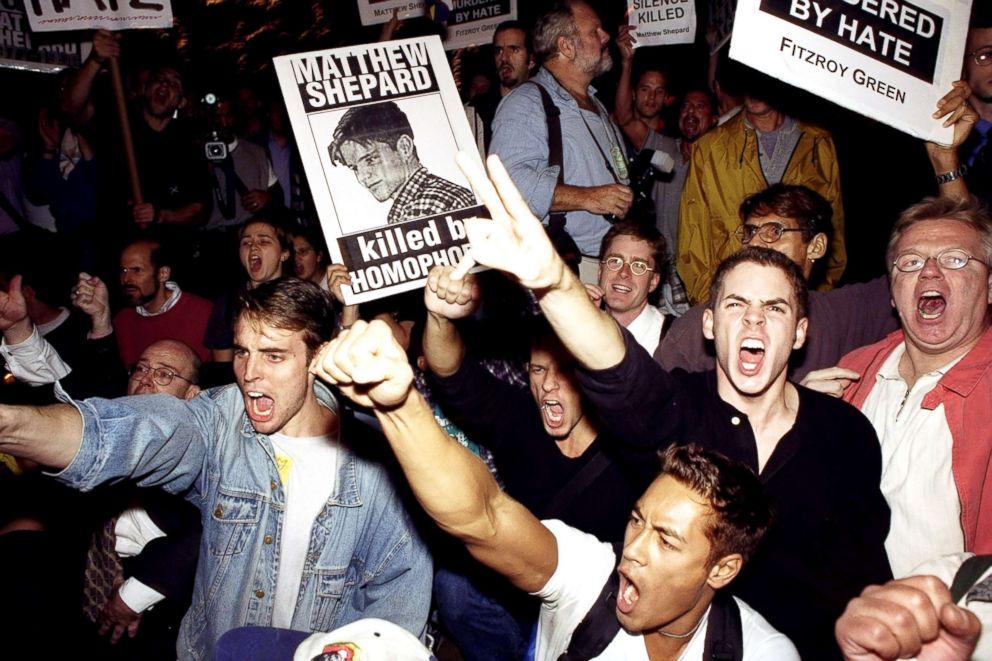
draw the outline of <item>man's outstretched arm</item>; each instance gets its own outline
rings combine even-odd
[[[556,252],[540,222],[531,212],[497,157],[489,156],[488,163],[491,181],[474,162],[459,155],[458,162],[479,197],[490,210],[493,219],[466,219],[465,224],[472,250],[462,262],[454,277],[477,263],[506,272],[524,286],[533,290],[546,317],[565,346],[584,367],[595,370],[613,367],[621,361],[626,351],[621,332],[614,320],[592,304],[584,287]]]
[[[82,417],[74,407],[64,404],[43,407],[21,406],[0,406],[0,452],[24,459],[28,459],[44,466],[60,470],[69,465],[79,450],[83,428]]]
[[[321,350],[310,367],[319,377],[338,386],[345,395],[359,404],[373,409],[415,495],[426,512],[445,531],[463,541],[476,559],[510,579],[518,588],[534,593],[545,585],[557,566],[557,549],[554,537],[527,509],[501,491],[484,464],[449,437],[439,428],[428,405],[412,387],[412,371],[403,352],[384,323],[375,321],[370,324],[360,321]]]

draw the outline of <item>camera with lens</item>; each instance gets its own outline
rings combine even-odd
[[[219,162],[225,160],[228,156],[228,147],[226,142],[221,134],[217,119],[218,105],[221,99],[217,94],[211,92],[204,95],[200,102],[204,105],[211,126],[207,133],[207,138],[204,144],[204,154],[207,160],[211,162]]]
[[[673,157],[665,151],[649,149],[642,149],[629,163],[630,181],[629,185],[635,197],[626,218],[645,219],[654,214],[652,196],[652,189],[656,180],[670,180],[675,164]],[[604,218],[609,222],[616,222],[621,219],[612,214],[605,214]]]

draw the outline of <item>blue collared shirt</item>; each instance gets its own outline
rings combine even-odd
[[[490,153],[499,155],[514,182],[536,216],[545,220],[549,217],[558,175],[558,168],[549,165],[548,132],[540,91],[530,84],[521,84],[501,101],[494,118]],[[600,104],[600,113],[581,109],[568,91],[545,69],[541,68],[531,80],[544,86],[560,112],[564,173],[564,184],[585,187],[629,182],[611,161],[611,149],[615,146],[622,150],[623,140],[617,128]],[[602,237],[611,225],[603,216],[585,211],[571,211],[566,214],[567,220],[566,229],[584,255],[598,256]],[[596,92],[589,86],[590,96]]]

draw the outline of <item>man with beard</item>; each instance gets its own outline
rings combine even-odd
[[[303,631],[327,631],[364,617],[385,618],[420,636],[423,632],[430,602],[431,560],[386,469],[375,455],[376,435],[346,416],[329,390],[307,371],[319,345],[328,339],[335,323],[329,297],[314,284],[290,278],[263,284],[245,294],[236,327],[234,368],[237,382],[187,400],[161,395],[77,401],[43,408],[0,406],[0,451],[58,470],[58,480],[84,491],[111,480],[134,479],[139,486],[159,486],[169,493],[181,494],[200,509],[204,528],[191,605],[182,622],[177,649],[179,659],[213,659],[216,641],[226,630],[249,625],[274,626]]]
[[[475,109],[484,129],[484,146],[488,150],[492,137],[492,124],[498,104],[508,94],[530,78],[530,72],[535,63],[533,51],[528,34],[523,24],[516,20],[509,20],[499,24],[494,32],[493,39],[493,53],[499,86],[470,101],[467,105]]]
[[[507,492],[541,519],[557,519],[608,542],[621,539],[627,514],[637,497],[656,475],[655,451],[624,453],[622,446],[603,437],[593,416],[588,414],[574,377],[574,363],[543,319],[534,323],[528,367],[530,394],[499,380],[482,367],[477,358],[467,353],[456,322],[472,315],[479,306],[479,290],[473,275],[454,281],[450,276],[453,267],[436,267],[430,274],[424,294],[428,315],[424,336],[424,356],[432,375],[431,390],[444,411],[468,436],[490,450]],[[481,570],[473,561],[462,567],[456,559],[439,569],[435,583],[435,594],[442,620],[468,660],[522,658],[537,611],[535,601],[524,600],[501,579]]]
[[[891,577],[883,543],[889,526],[889,511],[879,487],[882,461],[873,429],[863,415],[827,396],[787,382],[786,370],[790,354],[804,344],[807,327],[807,290],[800,268],[782,253],[750,246],[722,262],[715,275],[702,330],[716,347],[715,371],[693,374],[664,371],[615,320],[593,306],[583,286],[564,265],[494,156],[488,165],[500,192],[466,159],[459,160],[494,220],[467,219],[466,228],[471,243],[471,260],[506,272],[534,292],[543,312],[578,364],[577,381],[604,429],[625,444],[655,449],[690,441],[745,463],[759,478],[776,512],[776,520],[762,545],[730,588],[792,640],[804,659],[839,659],[832,626],[849,600],[870,583],[883,583]]]
[[[609,227],[609,218],[624,218],[633,200],[622,137],[591,86],[592,80],[610,69],[613,62],[608,51],[609,37],[592,7],[579,0],[557,3],[537,20],[533,33],[534,52],[542,66],[531,80],[534,84],[519,85],[499,106],[493,124],[493,135],[490,152],[499,155],[536,216],[552,223],[553,232],[563,223],[582,256],[580,271],[585,282],[596,283],[600,242]],[[562,166],[552,165],[543,89],[559,113]]]
[[[181,290],[178,284],[171,280],[171,261],[159,242],[140,238],[126,246],[120,256],[120,282],[122,295],[127,306],[113,317],[113,330],[116,334],[122,363],[127,367],[132,366],[147,346],[160,339],[177,339],[192,347],[203,362],[211,359],[211,352],[203,344],[205,331],[213,305],[205,299]],[[103,284],[97,279],[83,275],[73,293],[73,298],[84,297]]]

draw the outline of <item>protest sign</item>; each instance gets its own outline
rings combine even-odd
[[[425,15],[426,0],[358,0],[361,24],[366,25],[372,25],[386,23],[391,19],[395,11],[399,20]]]
[[[453,158],[458,150],[480,157],[439,38],[432,36],[284,56],[273,59],[327,245],[335,261],[347,265],[353,285],[345,293],[348,303],[358,303],[421,287],[429,271],[435,264],[452,265],[460,261],[466,240],[461,219],[484,213]]]
[[[0,67],[43,72],[55,72],[67,67],[77,67],[81,65],[89,50],[89,44],[60,35],[35,35],[30,31],[27,16],[24,10],[23,0],[0,0]]]
[[[173,24],[171,5],[168,0],[25,0],[25,6],[32,31],[37,32],[94,29],[120,30],[134,28],[171,28]]]
[[[918,137],[948,144],[954,129],[942,127],[931,116],[939,99],[951,89],[951,83],[960,78],[971,0],[739,0],[730,52],[731,57],[773,76]]]
[[[695,0],[628,0],[628,18],[638,47],[643,46],[666,45],[691,43],[695,40],[696,26],[696,17]]]
[[[450,7],[445,24],[447,29],[443,47],[450,50],[491,43],[495,29],[501,22],[517,18],[517,0],[446,0]]]

